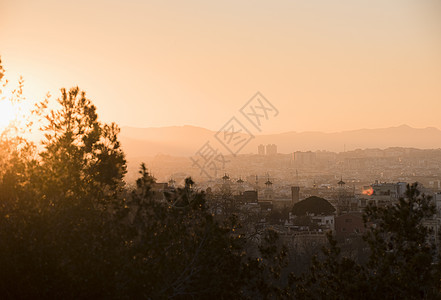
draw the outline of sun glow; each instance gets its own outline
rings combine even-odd
[[[8,100],[0,100],[0,129],[3,129],[7,127],[16,117],[16,110],[13,104]]]
[[[373,195],[373,191],[374,192],[372,188],[372,187],[367,188],[369,189],[364,189],[362,192],[363,196],[364,195],[370,196]]]

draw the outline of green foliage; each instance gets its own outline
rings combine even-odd
[[[123,180],[126,164],[117,136],[119,131],[116,125],[106,125],[99,122],[95,107],[77,87],[68,91],[62,88],[58,109],[45,114],[47,124],[42,128],[45,134],[44,149],[38,153],[35,147],[21,140],[16,143],[2,139],[0,145],[5,154],[1,157],[0,186],[0,294],[5,298],[61,298],[65,299],[104,298],[116,299],[133,298],[169,298],[186,299],[191,298],[248,299],[276,297],[280,290],[273,285],[280,274],[282,263],[286,255],[281,246],[273,247],[278,236],[274,233],[268,233],[259,249],[262,255],[257,259],[246,254],[246,237],[239,233],[240,226],[234,215],[220,223],[208,212],[204,193],[197,191],[191,178],[185,179],[185,186],[168,192],[165,201],[156,200],[155,179],[149,173],[145,165],[141,165],[140,176],[133,190],[125,186]],[[49,104],[42,102],[38,109],[42,115]]]
[[[57,101],[60,107],[57,111],[51,110],[45,117],[48,123],[43,128],[45,135],[45,150],[40,154],[42,162],[41,171],[44,175],[44,179],[41,184],[46,195],[50,198],[56,198],[62,195],[67,198],[83,195],[93,195],[98,198],[114,196],[121,186],[123,177],[126,172],[126,163],[123,152],[117,137],[120,129],[114,124],[103,124],[99,122],[95,107],[82,91],[77,87],[69,90],[61,89],[61,96]]]
[[[98,124],[93,105],[82,96],[82,100],[76,99],[77,89],[72,89],[68,99],[64,93],[61,109],[46,116],[49,123],[45,129],[48,133],[44,150],[37,156],[35,147],[21,138],[8,139],[2,136],[0,143],[4,159],[0,176],[0,293],[8,298],[84,298],[95,295],[111,295],[113,288],[108,272],[111,260],[116,258],[119,241],[116,237],[119,230],[113,223],[112,215],[104,209],[102,203],[109,200],[110,195],[115,195],[116,187],[123,186],[122,178],[125,168],[125,162],[116,137],[117,127]],[[93,145],[87,139],[94,135],[92,129],[98,134]]]
[[[406,198],[391,206],[385,207],[368,206],[365,211],[364,218],[365,225],[370,227],[364,237],[370,249],[369,262],[365,265],[360,265],[350,258],[342,256],[335,240],[329,235],[330,247],[323,250],[324,260],[314,259],[309,273],[304,274],[298,278],[293,278],[296,297],[304,299],[378,299],[441,299],[440,268],[439,259],[436,255],[435,246],[429,237],[430,231],[424,224],[424,220],[430,220],[434,214],[434,208],[430,203],[430,198],[420,194],[417,183],[407,187]]]
[[[431,198],[420,194],[417,183],[407,187],[406,199],[400,199],[398,204],[388,208],[370,206],[366,209],[364,217],[365,222],[374,222],[375,226],[366,234],[365,238],[369,245],[371,252],[370,259],[367,266],[370,286],[375,292],[392,297],[417,299],[439,297],[441,289],[440,278],[436,271],[438,263],[434,260],[436,256],[435,245],[428,239],[431,232],[424,224],[424,220],[432,218],[435,212],[434,208],[430,203]]]
[[[198,205],[190,205],[203,199],[202,194],[188,191],[186,187],[170,195],[170,199],[180,199],[185,198],[187,205],[182,201],[176,206],[176,202],[162,203],[148,198],[138,197],[143,193],[136,193],[127,206],[133,208],[129,226],[132,230],[128,245],[129,257],[134,257],[124,266],[131,272],[133,280],[127,287],[127,293],[133,297],[139,297],[143,293],[153,298],[199,298],[214,297],[237,298],[239,290],[233,286],[240,278],[241,258],[239,249],[240,239],[231,235],[233,224],[218,225],[210,215]],[[138,185],[138,189],[145,188]]]
[[[312,260],[312,266],[309,272],[297,278],[293,276],[291,278],[292,283],[295,284],[295,294],[297,299],[364,299],[367,287],[366,277],[361,266],[357,265],[353,260],[341,256],[336,240],[333,238],[331,233],[328,233],[329,248],[323,247],[323,253],[324,259],[320,260],[314,256]]]

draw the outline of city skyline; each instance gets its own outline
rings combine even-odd
[[[441,19],[441,0],[278,0],[205,1],[149,0],[0,0],[0,294],[10,299],[408,299],[441,299]]]

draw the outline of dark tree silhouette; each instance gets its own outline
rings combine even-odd
[[[46,176],[41,184],[49,198],[56,198],[61,195],[66,198],[70,198],[74,195],[93,195],[98,198],[114,196],[123,183],[122,179],[126,171],[126,162],[117,137],[120,129],[114,124],[103,124],[99,122],[95,107],[82,91],[76,86],[68,91],[61,89],[61,96],[57,101],[60,107],[58,110],[51,110],[45,117],[47,124],[43,128],[45,135],[45,149],[40,155],[42,159],[42,171]]]
[[[406,198],[401,198],[397,204],[385,207],[378,207],[371,205],[366,208],[364,215],[365,225],[370,228],[364,236],[370,250],[369,262],[365,265],[359,265],[350,258],[343,257],[333,238],[329,236],[330,246],[323,250],[325,260],[315,258],[309,273],[305,273],[300,277],[293,280],[296,287],[295,293],[298,298],[303,299],[319,298],[330,299],[441,299],[440,265],[433,241],[430,238],[431,231],[424,225],[424,221],[433,217],[435,211],[429,197],[420,194],[417,183],[407,186]]]
[[[220,223],[208,212],[204,193],[197,191],[191,178],[186,178],[184,187],[169,191],[164,201],[157,200],[154,193],[155,180],[149,173],[145,165],[141,165],[140,175],[133,190],[124,185],[123,178],[127,166],[117,136],[119,131],[116,125],[106,125],[99,122],[95,107],[77,87],[67,91],[62,88],[58,109],[45,114],[47,124],[42,128],[45,134],[44,149],[38,153],[31,145],[19,146],[1,138],[0,151],[5,147],[0,173],[0,293],[4,298],[19,299],[50,298],[76,299],[107,298],[112,299],[137,298],[160,299],[164,298],[191,299],[195,298],[242,299],[275,297],[281,290],[273,285],[280,272],[284,255],[280,247],[273,247],[278,235],[268,232],[259,248],[261,257],[251,257],[245,252],[247,239],[237,231],[240,227],[234,215]],[[42,102],[39,109],[43,116],[48,103]]]

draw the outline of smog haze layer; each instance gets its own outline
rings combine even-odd
[[[441,87],[441,5],[439,1],[415,1],[411,0],[373,1],[255,1],[103,1],[41,1],[5,0],[0,2],[0,51],[10,79],[24,75],[27,97],[42,99],[49,89],[56,96],[58,87],[80,86],[96,104],[103,121],[115,121],[118,125],[144,128],[190,125],[216,131],[257,91],[262,92],[278,109],[280,114],[263,128],[265,134],[308,131],[335,132],[369,128],[385,128],[405,124],[418,128],[432,127],[441,128]]]

